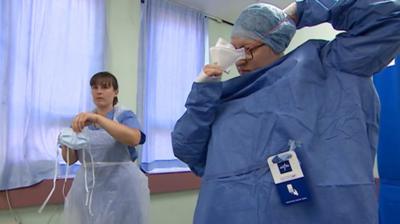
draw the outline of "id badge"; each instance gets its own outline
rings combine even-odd
[[[306,201],[310,198],[310,196],[298,158],[294,151],[291,150],[286,152],[276,155],[269,157],[267,161],[275,184],[277,187],[280,198],[283,204],[288,205],[301,202]]]

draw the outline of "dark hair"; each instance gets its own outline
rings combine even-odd
[[[90,80],[90,86],[92,87],[95,85],[103,85],[108,86],[106,87],[112,86],[114,90],[118,90],[118,82],[115,76],[109,72],[105,71],[101,71],[103,72],[99,72],[93,75]],[[116,96],[113,101],[113,106],[114,106],[118,103],[118,99]]]

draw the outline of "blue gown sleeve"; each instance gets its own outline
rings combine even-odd
[[[144,133],[142,132],[141,127],[137,118],[135,114],[131,111],[127,110],[127,111],[122,112],[117,119],[119,123],[123,124],[128,127],[137,129],[139,130],[141,134],[141,138],[139,144],[143,144],[145,141],[146,137]]]
[[[324,58],[328,65],[340,71],[361,76],[371,76],[376,73],[390,63],[395,56],[400,53],[400,0],[296,0],[298,20],[297,28],[316,25],[325,22],[329,22],[335,29],[346,31],[338,34],[336,38],[325,46],[321,56]]]
[[[140,139],[139,144],[144,144],[145,140],[146,140],[146,136],[141,129],[141,127],[138,120],[136,116],[132,111],[128,110],[124,111],[117,117],[118,122],[128,127],[138,129],[140,132]],[[138,154],[135,147],[133,146],[128,146],[128,150],[132,161],[134,161],[137,159],[138,155]]]
[[[222,89],[222,82],[216,82],[214,83],[194,83],[185,105],[187,110],[177,122],[172,133],[172,145],[175,156],[187,164],[196,175],[201,176],[203,175],[206,161],[207,151],[207,147],[211,133],[211,128],[216,116],[217,106],[219,105]]]

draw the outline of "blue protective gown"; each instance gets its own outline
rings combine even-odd
[[[175,155],[188,164],[194,173],[203,177],[194,218],[194,224],[265,224],[269,223],[280,224],[324,224],[377,223],[377,200],[373,174],[373,167],[378,138],[379,118],[379,101],[371,77],[390,62],[400,49],[400,1],[353,0],[339,1],[320,1],[306,0],[297,2],[299,20],[297,28],[328,22],[336,29],[347,31],[340,34],[332,41],[310,40],[272,65],[224,82],[210,83],[194,83],[186,103],[187,110],[177,123],[172,134],[172,142]],[[265,161],[269,156],[286,151],[289,139],[302,142],[302,147],[296,149],[311,192],[311,200],[288,206],[282,205]]]

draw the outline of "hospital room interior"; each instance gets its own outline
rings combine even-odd
[[[0,224],[64,224],[64,203],[76,173],[90,165],[81,163],[67,164],[60,143],[64,129],[76,130],[73,122],[78,113],[95,109],[91,96],[95,91],[93,86],[101,85],[90,79],[93,75],[104,71],[115,76],[118,81],[118,105],[132,112],[140,124],[140,142],[135,148],[135,167],[139,167],[144,182],[149,189],[149,205],[146,211],[149,224],[169,224],[208,223],[200,218],[194,221],[195,213],[201,214],[203,199],[199,202],[199,193],[202,186],[202,174],[177,157],[178,153],[173,146],[178,127],[177,122],[189,107],[188,95],[195,89],[192,85],[206,64],[212,64],[216,56],[211,54],[209,49],[224,44],[234,51],[238,52],[231,43],[231,33],[241,12],[249,5],[267,3],[283,9],[294,2],[298,4],[319,4],[325,10],[324,2],[336,2],[328,7],[335,7],[344,1],[289,0],[56,0],[0,0],[0,94],[1,99],[0,118]],[[397,55],[392,56],[383,68],[369,77],[371,89],[377,93],[379,127],[373,127],[380,138],[375,138],[377,147],[372,152],[373,167],[371,171],[376,195],[370,195],[377,202],[376,217],[383,224],[400,223],[396,210],[400,212],[400,142],[400,54],[397,46]],[[313,26],[303,27],[297,30],[282,55],[296,56],[295,49],[312,39],[332,41],[346,31],[334,29],[330,23],[324,22]],[[96,201],[103,196],[96,193],[96,185],[102,179],[97,179],[80,186],[86,189],[86,205],[87,210],[96,209]],[[222,84],[242,77],[233,63],[222,72]],[[339,127],[358,123],[357,117],[353,122],[335,124]],[[86,181],[93,174],[89,170],[82,180]],[[237,202],[238,195],[232,195],[232,203]],[[400,5],[400,0],[384,1]],[[121,177],[119,184],[125,185],[125,177]],[[118,192],[128,196],[134,191]],[[360,131],[357,127],[347,127],[355,132]],[[359,135],[350,132],[348,139]],[[330,133],[331,140],[336,137],[335,133]],[[250,49],[251,59],[256,56]],[[337,156],[337,160],[350,160]],[[366,159],[361,154],[359,160]],[[306,178],[308,168],[304,168]],[[93,184],[93,190],[87,190]],[[303,145],[308,146],[307,139]],[[207,222],[211,224],[224,222]],[[364,2],[380,2],[371,0]],[[125,206],[122,201],[119,206]],[[399,17],[395,22],[400,23]]]

